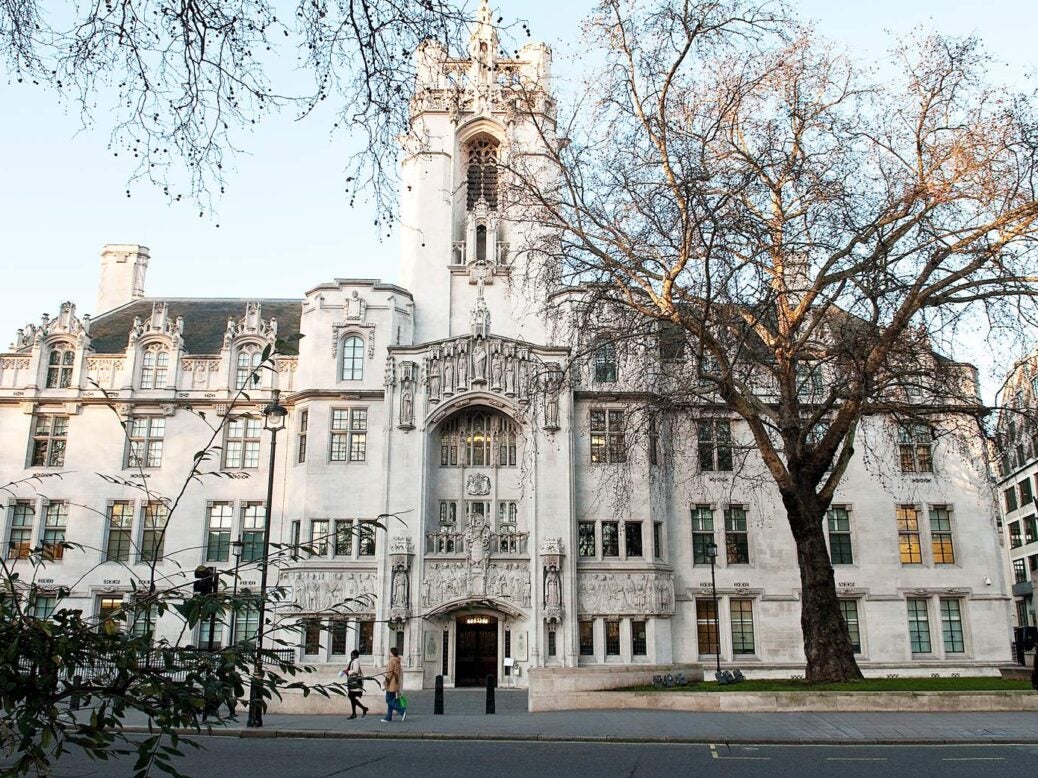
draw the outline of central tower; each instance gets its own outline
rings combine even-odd
[[[488,314],[494,334],[541,343],[545,331],[536,314],[540,302],[526,290],[537,284],[517,283],[528,268],[523,228],[508,200],[509,163],[520,155],[541,147],[543,134],[553,130],[553,106],[548,95],[551,54],[545,44],[527,44],[515,58],[503,57],[489,5],[483,0],[471,30],[466,58],[453,58],[438,42],[426,41],[417,52],[415,93],[411,105],[411,128],[405,139],[401,177],[401,283],[416,294],[415,343],[422,343],[459,335],[476,326],[486,327]]]

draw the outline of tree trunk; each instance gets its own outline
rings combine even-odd
[[[812,490],[806,493],[781,493],[796,544],[802,588],[801,599],[801,620],[806,660],[806,680],[813,682],[854,681],[863,677],[856,663],[848,629],[839,607],[833,571],[822,525],[825,509]]]

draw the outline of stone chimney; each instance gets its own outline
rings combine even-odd
[[[132,244],[108,244],[103,247],[101,257],[101,270],[95,315],[109,311],[144,296],[144,281],[150,255],[148,247]]]

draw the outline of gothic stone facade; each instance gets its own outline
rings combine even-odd
[[[97,315],[91,320],[66,302],[56,317],[24,328],[0,362],[0,482],[42,477],[3,492],[7,559],[27,570],[29,548],[63,539],[83,545],[37,571],[39,613],[58,605],[102,614],[118,606],[155,556],[160,580],[181,584],[200,563],[229,571],[223,585],[257,587],[268,456],[259,410],[276,387],[290,412],[277,444],[271,526],[279,563],[271,577],[289,593],[278,618],[304,621],[297,651],[306,662],[339,667],[354,646],[368,663],[380,664],[393,644],[401,647],[410,686],[428,686],[441,673],[449,684],[479,683],[490,673],[504,685],[524,685],[530,667],[713,661],[758,673],[790,676],[802,671],[796,555],[776,494],[764,484],[748,485],[733,468],[732,445],[750,440],[737,419],[703,408],[706,433],[672,441],[668,456],[656,459],[626,421],[632,388],[647,374],[602,352],[588,367],[569,369],[575,340],[549,332],[523,285],[522,226],[499,200],[496,162],[536,136],[515,113],[510,84],[533,85],[539,111],[550,125],[550,51],[536,43],[503,60],[485,6],[465,58],[453,59],[432,43],[420,50],[414,137],[403,164],[402,286],[341,278],[312,288],[301,300],[171,299],[144,296],[148,249],[130,244],[105,247]],[[827,525],[845,617],[867,673],[975,672],[1009,660],[1009,597],[981,448],[877,435],[868,457],[856,455]],[[212,475],[189,487],[157,549],[164,509],[146,495],[174,495],[214,421],[229,415]],[[279,356],[243,404],[231,407],[233,397],[268,343],[302,333],[297,356]],[[716,611],[705,548],[717,542]],[[181,627],[170,616],[157,630],[173,638]],[[231,625],[219,625],[215,641],[228,640]],[[239,637],[255,626],[246,619],[235,625]],[[880,433],[888,420],[868,420]],[[59,585],[72,591],[57,604]]]

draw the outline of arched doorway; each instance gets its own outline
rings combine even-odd
[[[492,675],[497,681],[498,671],[498,618],[485,614],[469,614],[458,616],[456,624],[455,677],[455,687],[484,686],[487,675]]]

